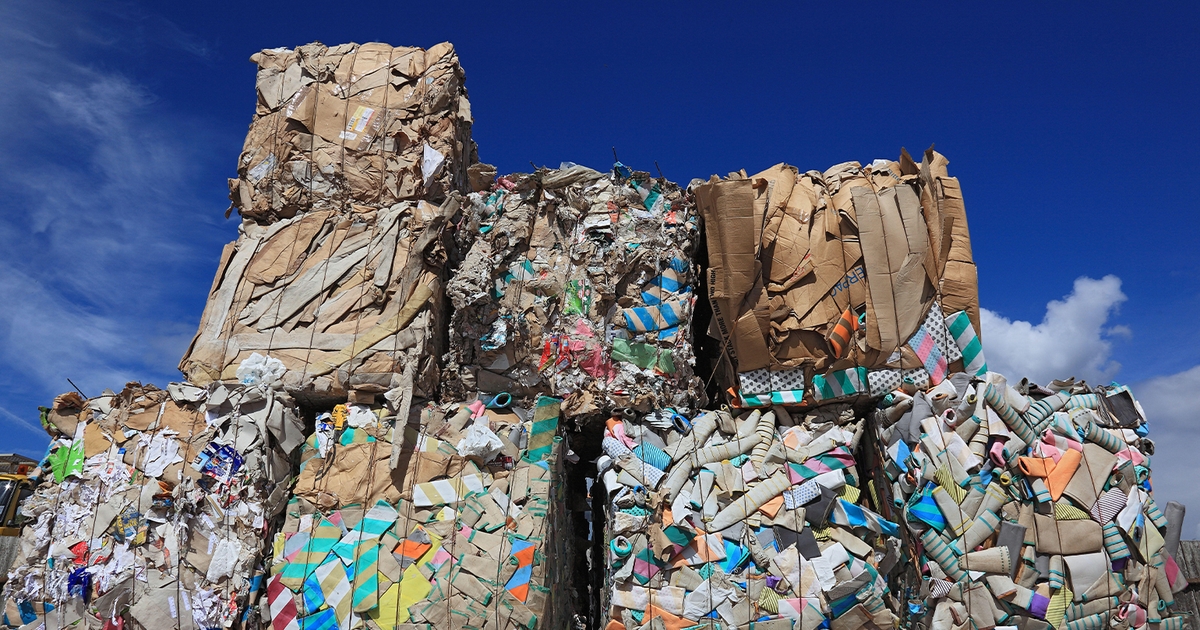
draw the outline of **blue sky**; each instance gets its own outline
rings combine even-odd
[[[1016,3],[964,9],[956,5],[736,5],[736,10],[694,4],[640,3],[352,3],[81,3],[17,0],[0,4],[0,223],[0,426],[5,427],[5,450],[40,455],[47,441],[36,425],[36,408],[75,382],[90,395],[133,379],[166,384],[198,321],[221,247],[235,236],[236,219],[223,220],[227,187],[254,105],[252,52],[268,47],[374,41],[423,46],[452,40],[466,69],[480,157],[507,172],[567,160],[605,168],[615,146],[623,162],[682,181],[783,162],[818,170],[842,161],[897,157],[901,145],[915,153],[935,142],[964,188],[986,315],[983,334],[990,363],[1013,376],[1075,376],[1132,383],[1151,416],[1160,494],[1200,506],[1200,490],[1183,479],[1198,470],[1185,445],[1200,436],[1192,403],[1172,394],[1200,392],[1200,328],[1190,323],[1200,305],[1200,206],[1191,190],[1200,131],[1194,112],[1200,110],[1200,10],[1196,4]]]

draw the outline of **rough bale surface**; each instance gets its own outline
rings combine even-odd
[[[285,387],[306,399],[324,400],[344,396],[350,388],[366,388],[381,392],[401,386],[424,398],[436,397],[439,368],[436,359],[444,350],[447,316],[442,292],[447,273],[448,229],[460,205],[456,194],[437,206],[424,201],[402,202],[383,209],[318,210],[266,226],[243,222],[239,239],[226,247],[196,335],[179,367],[195,383],[232,378],[240,363],[256,352],[278,358],[286,365]]]
[[[491,193],[473,193],[462,235],[472,234],[473,243],[447,289],[454,311],[445,379],[449,392],[482,390],[529,398],[543,392],[563,397],[566,418],[597,417],[615,407],[633,407],[644,412],[663,407],[694,408],[705,402],[702,385],[694,375],[691,336],[695,273],[692,257],[698,227],[693,204],[677,186],[618,165],[610,175],[575,165],[500,178]]]
[[[1189,608],[1189,597],[1175,598],[1189,583],[1165,541],[1177,538],[1182,521],[1170,522],[1152,497],[1150,459],[1154,449],[1143,410],[1127,387],[1118,385],[1095,387],[1069,379],[1040,386],[1026,380],[1013,384],[984,365],[978,374],[955,373],[919,389],[908,383],[887,394],[874,418],[888,483],[880,488],[881,498],[901,512],[910,548],[921,564],[910,567],[904,581],[922,600],[902,613],[908,623],[923,623],[930,627],[990,627],[998,625],[1076,630],[1105,627],[1183,628]]]
[[[402,387],[422,398],[435,398],[447,323],[443,289],[452,261],[446,246],[476,155],[462,69],[451,44],[440,44],[427,50],[374,43],[264,50],[256,55],[258,108],[238,164],[239,178],[230,180],[231,198],[244,219],[238,240],[226,247],[195,339],[179,366],[197,384],[227,378],[241,362],[255,352],[282,359],[288,369],[287,388],[308,401],[331,401],[357,386],[380,392]]]
[[[352,204],[386,207],[402,201],[426,200],[439,204],[449,192],[467,189],[467,170],[476,160],[476,149],[470,135],[471,115],[459,59],[450,43],[441,43],[427,50],[376,43],[327,46],[315,43],[293,49],[265,49],[251,58],[259,67],[256,83],[258,105],[238,163],[238,178],[229,180],[231,209],[262,224],[316,210],[343,209]]]
[[[132,382],[122,392],[85,400],[73,393],[60,396],[43,417],[48,430],[56,437],[42,475],[46,477],[20,509],[28,524],[22,533],[21,550],[8,578],[6,616],[10,623],[66,627],[79,623],[98,628],[111,618],[123,618],[126,628],[209,628],[234,623],[255,599],[270,520],[285,506],[291,470],[286,445],[293,449],[303,441],[302,425],[289,398],[274,385],[213,384],[207,388],[175,383],[166,391]]]
[[[487,408],[481,400],[471,404],[431,405],[414,411],[410,424],[391,427],[396,417],[385,408],[362,405],[341,406],[317,419],[317,429],[302,449],[300,474],[282,529],[276,534],[268,584],[272,585],[271,620],[299,618],[303,628],[329,623],[342,627],[405,628],[489,627],[498,628],[563,628],[573,608],[565,584],[570,556],[563,492],[563,449],[554,435],[558,422],[558,400],[542,397],[535,409]],[[400,456],[395,470],[388,465],[393,448]],[[472,450],[490,441],[496,446]]]
[[[747,412],[737,419],[722,411],[704,412],[688,421],[656,413],[641,419],[611,418],[604,433],[604,455],[599,463],[608,509],[605,545],[607,568],[603,628],[639,628],[654,619],[668,628],[686,628],[715,622],[720,627],[816,628],[824,624],[891,628],[896,620],[889,577],[901,554],[898,526],[877,514],[874,487],[879,472],[856,459],[866,424],[848,405],[833,405],[809,414],[792,415],[783,409]]]
[[[936,300],[945,314],[964,310],[978,329],[978,296],[965,213],[957,180],[947,175],[945,158],[930,149],[918,165],[905,152],[898,161],[877,160],[866,166],[850,161],[821,172],[802,172],[784,163],[752,176],[739,173],[695,187],[697,204],[706,226],[708,251],[707,288],[716,335],[723,343],[717,377],[734,399],[759,397],[785,403],[804,398],[809,402],[870,393],[867,371],[925,368],[918,334]],[[821,391],[827,379],[832,390]]]

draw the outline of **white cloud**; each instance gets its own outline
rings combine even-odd
[[[1200,365],[1179,373],[1153,378],[1138,384],[1131,386],[1149,421],[1150,437],[1155,443],[1156,451],[1152,459],[1152,479],[1156,501],[1164,509],[1168,500],[1175,500],[1190,508],[1190,517],[1185,519],[1183,537],[1200,539],[1200,485],[1195,481],[1200,471],[1200,461],[1194,451],[1200,440],[1200,410],[1197,406],[1195,392],[1200,391]]]
[[[158,382],[178,375],[173,369],[201,315],[196,307],[208,286],[220,243],[233,235],[232,224],[221,225],[222,199],[197,195],[198,174],[212,157],[211,148],[219,136],[160,103],[148,88],[120,71],[119,54],[152,46],[164,27],[160,17],[120,13],[99,4],[78,12],[53,2],[0,3],[0,73],[6,83],[0,102],[0,189],[7,207],[0,215],[0,323],[0,369],[27,399],[65,391],[69,376],[90,394],[108,387],[118,389],[129,379]],[[194,55],[208,54],[204,44],[170,24],[172,47]],[[9,391],[9,407],[25,411],[29,400],[14,402]]]
[[[53,391],[67,391],[70,387],[65,378],[72,378],[88,395],[96,395],[105,388],[117,389],[128,380],[134,380],[132,373],[118,368],[137,361],[141,344],[131,343],[117,317],[88,311],[47,289],[25,274],[0,262],[0,295],[6,296],[4,305],[0,305],[0,331],[6,331],[2,355],[11,362],[19,361],[28,377]]]
[[[1126,298],[1121,289],[1121,279],[1109,274],[1100,280],[1084,277],[1076,279],[1072,292],[1063,299],[1048,302],[1044,318],[1038,323],[1008,319],[991,310],[981,308],[981,324],[984,350],[989,369],[1005,374],[1013,382],[1025,376],[1038,383],[1074,376],[1099,385],[1113,377],[1121,366],[1110,358],[1113,338],[1129,336],[1129,330],[1124,327],[1106,327],[1109,317]]]

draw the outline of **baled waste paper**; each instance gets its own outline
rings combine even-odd
[[[326,46],[314,43],[292,49],[282,48],[262,50],[250,59],[259,67],[256,80],[257,106],[238,164],[238,177],[229,181],[231,211],[236,208],[241,216],[264,224],[314,211],[341,210],[356,204],[385,209],[399,202],[424,200],[437,205],[451,192],[467,189],[468,170],[476,161],[476,149],[470,134],[472,117],[464,83],[465,76],[452,45],[444,43],[425,49],[375,43]]]
[[[895,617],[849,614],[821,588],[797,594],[781,579],[766,597],[816,596],[812,606],[792,620],[806,626],[873,627],[884,621],[944,628],[1145,626],[1180,628],[1185,618],[1169,614],[1173,595],[1186,585],[1166,548],[1170,524],[1150,493],[1149,457],[1153,452],[1140,408],[1124,386],[1093,388],[1071,381],[1042,388],[1024,381],[1018,389],[987,369],[978,325],[975,277],[961,197],[943,157],[929,150],[920,165],[903,153],[899,162],[849,163],[805,175],[784,164],[749,178],[742,173],[693,188],[706,228],[708,249],[707,290],[714,317],[709,330],[723,342],[718,375],[736,409],[755,409],[763,426],[759,458],[778,414],[826,413],[841,401],[881,407],[864,418],[875,440],[856,440],[848,450],[866,480],[861,525],[896,536],[906,557],[921,559],[919,574],[908,564],[892,575],[879,570],[879,607]],[[750,545],[764,540],[721,537],[696,548],[696,540],[748,518],[778,517],[760,510],[782,497],[786,506],[794,480],[756,467],[751,423],[717,433],[717,448],[700,447],[713,436],[702,432],[688,448],[704,463],[722,462],[702,473],[680,466],[669,446],[695,427],[663,423],[648,431],[627,415],[608,422],[600,466],[611,496],[608,607],[610,629],[662,622],[663,626],[787,624],[751,596],[762,567]],[[713,559],[746,561],[733,547],[742,541],[752,562],[737,571],[714,571]],[[866,563],[885,557],[886,542],[874,539],[860,548]],[[749,462],[751,474],[722,476],[723,466],[745,467]],[[683,577],[674,570],[698,564],[706,573]],[[679,510],[687,514],[682,532],[673,529]],[[863,604],[872,596],[868,587],[851,599]],[[687,503],[678,502],[683,493],[698,493]]]
[[[230,180],[231,200],[243,219],[238,239],[224,250],[197,334],[179,368],[195,384],[234,377],[232,371],[254,352],[280,358],[288,369],[287,389],[307,399],[331,401],[357,387],[371,386],[378,392],[403,387],[426,399],[435,398],[446,327],[443,291],[453,253],[447,250],[459,205],[458,193],[468,191],[471,178],[486,182],[491,178],[477,167],[463,72],[451,44],[443,43],[426,50],[373,43],[327,47],[317,43],[292,49],[269,49],[256,54],[258,107],[238,163],[238,178]]]
[[[975,274],[961,189],[938,152],[804,172],[787,165],[679,186],[618,163],[607,173],[570,163],[502,177],[478,161],[462,68],[449,43],[422,49],[371,43],[272,49],[255,54],[257,107],[229,189],[240,233],[223,251],[196,336],[179,365],[187,380],[164,390],[136,384],[92,399],[64,393],[43,416],[54,442],[41,464],[42,482],[24,505],[21,549],[4,592],[4,622],[13,627],[334,629],[548,628],[802,630],[918,627],[938,630],[1183,628],[1172,602],[1186,585],[1175,559],[1183,510],[1154,502],[1146,415],[1126,386],[1010,381],[986,367]],[[581,465],[567,438],[594,452],[592,549],[583,549]]]
[[[396,419],[389,408],[362,404],[340,405],[319,418],[301,453],[301,469],[282,529],[275,534],[273,560],[266,583],[268,619],[274,628],[347,627],[426,629],[447,628],[564,628],[572,609],[562,573],[570,558],[563,492],[564,445],[556,433],[559,417],[559,400],[543,397],[530,409],[490,405],[480,398],[468,404],[429,405],[414,412],[410,422],[392,426]],[[397,469],[388,465],[395,439],[403,453]]]
[[[920,390],[907,384],[885,396],[875,416],[889,486],[881,490],[903,516],[913,556],[921,558],[920,572],[910,575],[909,619],[937,629],[999,627],[1088,629],[1101,628],[1183,628],[1188,618],[1171,613],[1175,595],[1188,585],[1166,543],[1171,538],[1177,541],[1183,513],[1173,504],[1174,522],[1153,499],[1150,460],[1154,450],[1144,412],[1126,385],[1092,386],[1069,379],[1040,386],[1025,380],[1015,384],[985,368],[978,374],[955,373]]]
[[[703,385],[694,374],[691,327],[696,275],[692,259],[699,228],[693,202],[678,186],[617,164],[609,174],[565,162],[560,168],[498,178],[491,191],[470,194],[459,237],[472,241],[463,261],[446,288],[453,307],[448,363],[443,380],[448,392],[482,390],[527,399],[545,393],[563,397],[564,417],[602,419],[613,407],[629,407],[646,412],[662,407],[693,409],[704,403]]]
[[[245,220],[237,241],[226,246],[198,330],[179,367],[196,384],[237,377],[237,367],[257,353],[281,360],[288,371],[283,379],[286,389],[305,399],[323,400],[344,399],[352,388],[370,388],[379,393],[401,387],[419,398],[435,399],[448,317],[443,299],[449,256],[449,229],[459,212],[460,200],[456,192],[438,206],[422,201],[405,201],[386,208],[354,207],[346,211],[316,210],[264,226]]]
[[[262,585],[266,533],[287,502],[291,470],[288,454],[304,442],[303,424],[278,380],[253,380],[277,374],[278,361],[267,361],[248,371],[246,383],[215,383],[203,388],[186,383],[173,383],[165,390],[130,382],[123,391],[86,399],[73,392],[61,395],[43,413],[43,425],[54,438],[41,469],[42,482],[20,508],[26,520],[17,561],[13,565],[6,588],[5,621],[14,627],[214,628],[242,624]]]
[[[867,422],[847,404],[824,406],[810,413],[777,407],[734,415],[725,410],[704,411],[690,418],[662,411],[647,416],[622,412],[609,420],[603,434],[603,454],[598,465],[609,508],[606,535],[606,630],[642,628],[831,628],[892,627],[897,619],[888,576],[902,557],[898,525],[882,517],[874,507],[874,471],[858,459]]]
[[[932,336],[947,336],[940,316],[960,313],[978,331],[978,295],[965,213],[958,181],[947,173],[947,159],[930,149],[918,164],[904,151],[898,161],[877,160],[866,166],[850,161],[822,171],[802,172],[783,163],[750,177],[742,172],[695,187],[697,206],[706,226],[708,263],[705,282],[713,315],[710,335],[722,341],[716,376],[734,404],[746,406],[824,402],[843,398],[882,395],[896,380],[924,380],[926,372],[957,360],[956,356],[930,356]]]

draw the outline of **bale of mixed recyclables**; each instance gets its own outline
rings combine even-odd
[[[806,413],[779,407],[733,415],[726,410],[702,411],[690,417],[663,409],[644,416],[622,409],[606,423],[599,469],[608,504],[606,539],[605,629],[660,628],[857,628],[867,624],[890,629],[897,618],[888,580],[902,553],[898,525],[878,513],[875,488],[881,473],[859,459],[868,422],[848,405],[836,403]]]
[[[617,164],[609,174],[572,164],[499,178],[490,192],[472,194],[458,233],[475,239],[446,289],[453,306],[449,357],[442,383],[449,393],[482,390],[530,400],[543,393],[562,397],[564,418],[602,420],[613,407],[631,407],[646,412],[662,407],[693,409],[705,403],[703,385],[695,375],[691,333],[696,273],[693,257],[698,222],[690,196],[671,182]]]
[[[281,528],[274,536],[264,616],[275,628],[314,627],[431,629],[455,627],[524,628],[562,628],[572,611],[569,593],[550,587],[561,582],[571,555],[566,543],[572,537],[565,523],[562,438],[556,436],[560,401],[543,396],[529,409],[496,404],[493,398],[414,409],[409,423],[399,423],[389,407],[369,404],[340,405],[316,418],[316,431],[307,439],[301,453],[301,470]],[[401,445],[399,466],[389,463],[395,441]]]
[[[68,627],[74,625],[137,628],[213,628],[243,622],[261,587],[266,536],[272,522],[286,504],[291,471],[289,453],[303,442],[303,424],[278,379],[283,367],[276,361],[243,372],[243,383],[214,382],[203,388],[186,383],[171,383],[166,390],[131,382],[119,393],[108,392],[87,400],[73,392],[56,397],[52,407],[43,409],[43,423],[54,439],[40,469],[41,482],[20,508],[24,522],[20,550],[6,586],[6,623],[15,627]]]

